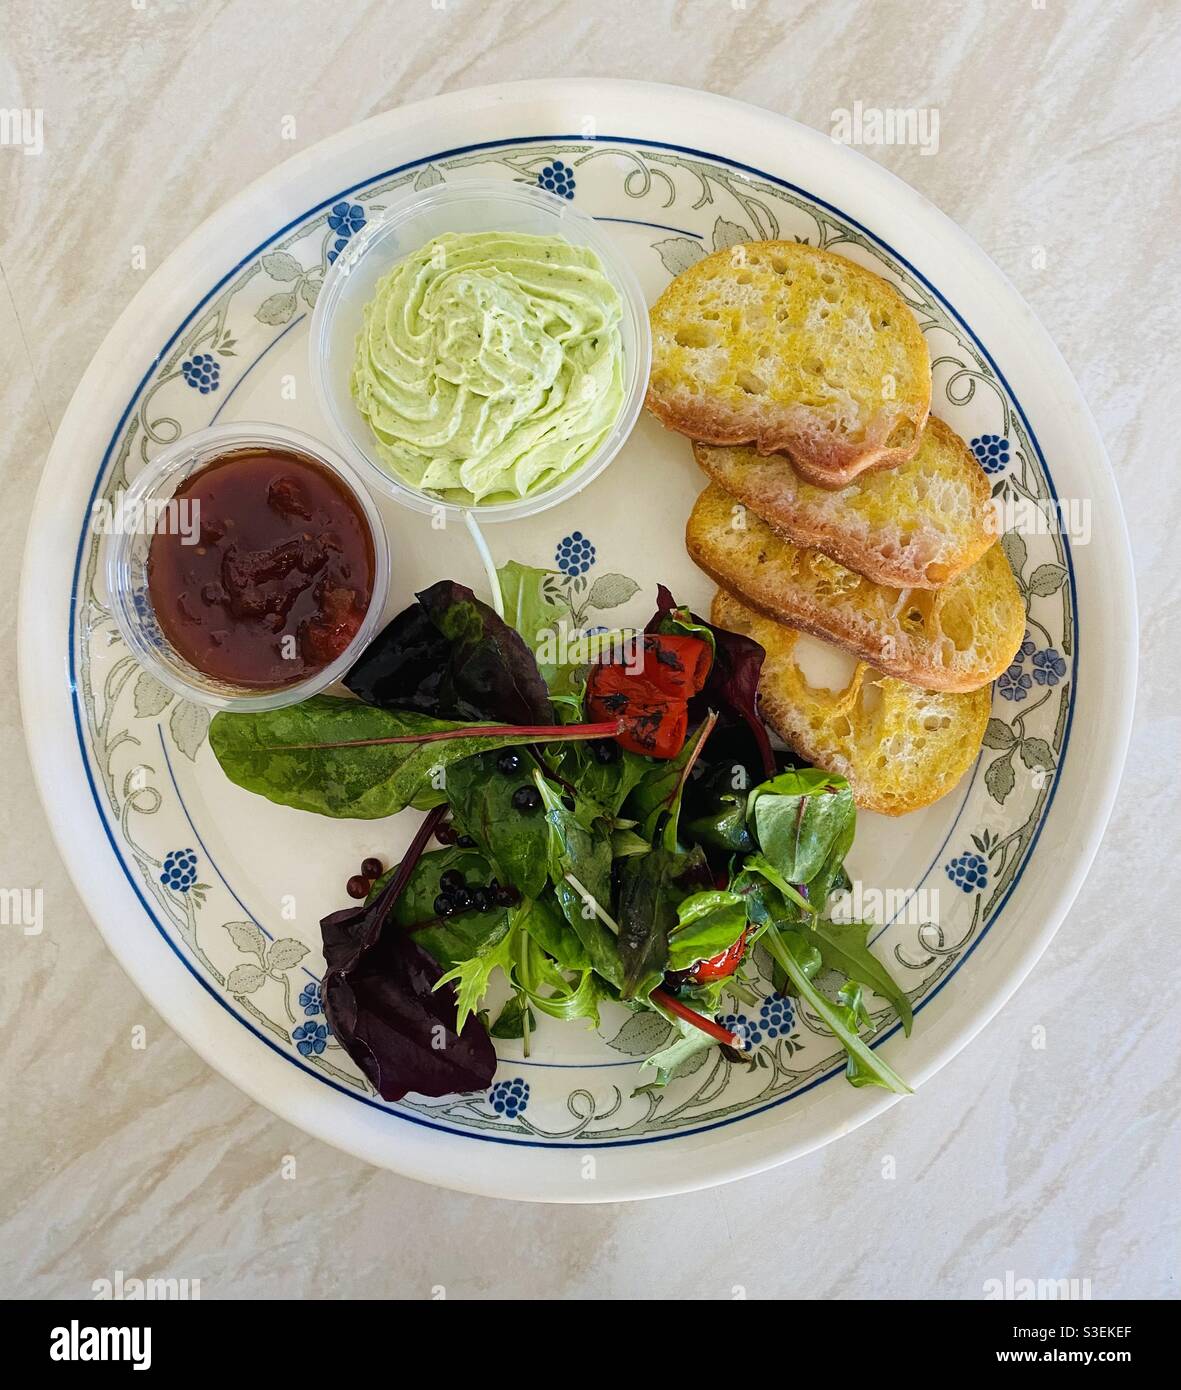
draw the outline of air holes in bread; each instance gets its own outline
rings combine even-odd
[[[769,388],[767,383],[755,373],[747,370],[741,370],[736,373],[736,380],[743,391],[749,394],[756,395],[766,394]]]
[[[691,348],[704,348],[712,346],[718,341],[718,330],[700,322],[681,326],[675,334],[675,340],[679,346]]]

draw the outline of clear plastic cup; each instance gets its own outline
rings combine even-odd
[[[161,451],[142,471],[122,496],[122,516],[133,524],[116,525],[106,539],[106,575],[112,613],[121,634],[142,667],[179,695],[211,708],[239,712],[267,710],[294,704],[326,688],[345,675],[380,627],[389,586],[389,555],[386,534],[373,499],[351,465],[335,450],[304,433],[278,424],[246,422],[217,425],[183,437]],[[147,581],[147,562],[153,530],[133,523],[140,514],[151,515],[150,503],[169,501],[186,478],[224,454],[251,447],[274,447],[307,457],[336,476],[356,500],[368,523],[373,545],[374,582],[366,614],[350,645],[335,661],[301,681],[275,688],[231,685],[203,673],[186,660],[165,637],[155,617]]]
[[[348,457],[360,468],[369,483],[415,511],[434,512],[439,508],[480,522],[517,520],[556,506],[582,490],[608,466],[632,430],[643,403],[650,368],[651,338],[646,302],[634,273],[592,218],[575,210],[567,201],[537,186],[483,179],[459,180],[401,197],[353,238],[329,271],[315,307],[309,337],[310,366],[320,406]],[[352,399],[349,384],[365,305],[373,299],[378,281],[398,262],[443,232],[499,231],[562,237],[572,244],[591,247],[621,299],[624,402],[608,436],[575,471],[550,488],[522,499],[485,505],[456,503],[411,486],[393,475],[380,463],[369,424]]]

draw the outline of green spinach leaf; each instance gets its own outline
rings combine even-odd
[[[716,722],[716,715],[709,713],[675,758],[662,761],[653,766],[639,782],[625,804],[628,815],[638,823],[642,835],[650,841],[655,840],[658,825],[663,821],[662,840],[670,850],[676,843],[680,807],[687,781]]]
[[[747,928],[747,901],[740,893],[725,889],[700,891],[684,898],[676,908],[676,924],[670,933],[668,956],[666,968],[673,971],[687,970],[700,961],[711,959],[732,947]]]
[[[785,772],[751,790],[747,802],[747,819],[762,853],[788,882],[807,886],[828,867],[842,863],[855,834],[856,814],[851,792],[845,780],[811,767]],[[816,910],[823,910],[824,901],[808,896]]]
[[[521,811],[512,801],[518,788],[529,785],[530,756],[520,748],[521,766],[516,773],[506,774],[497,769],[498,753],[481,754],[456,763],[446,773],[446,792],[456,824],[477,843],[491,863],[500,882],[515,886],[524,897],[537,898],[548,882],[548,832],[546,822],[536,811]]]
[[[551,696],[581,696],[584,681],[579,665],[562,664],[546,658],[557,654],[556,636],[563,632],[569,610],[552,592],[554,581],[561,577],[556,572],[533,567],[510,561],[497,570],[506,622],[513,627],[533,653]]]
[[[652,765],[650,760],[627,750],[618,750],[619,756],[609,762],[598,761],[588,744],[572,742],[564,745],[552,744],[545,749],[547,764],[558,778],[576,787],[580,796],[593,803],[609,816],[618,817],[625,801],[633,790],[648,773]]]
[[[457,870],[473,885],[487,882],[490,875],[490,864],[479,852],[453,846],[423,853],[393,909],[389,920],[405,931],[446,970],[479,953],[487,938],[501,936],[508,916],[506,908],[482,913],[473,910],[442,919],[434,912],[434,901],[441,891],[440,878],[448,870]],[[396,870],[396,866],[375,882],[366,901],[373,902]]]

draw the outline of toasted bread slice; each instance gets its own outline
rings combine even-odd
[[[754,638],[767,652],[757,693],[761,715],[797,754],[813,764],[847,779],[857,806],[894,817],[930,804],[951,790],[977,758],[989,716],[992,695],[988,686],[968,693],[932,692],[875,672],[860,662],[847,688],[839,692],[811,686],[798,666],[795,654],[799,633],[760,615],[721,590],[711,606],[714,624]]]
[[[915,318],[896,290],[880,277],[845,258],[794,242],[769,241],[740,244],[707,256],[673,279],[652,308],[653,364],[646,405],[666,426],[711,445],[753,444],[760,453],[786,453],[806,480],[820,487],[842,488],[868,468],[895,466],[916,453],[931,401],[931,368],[927,346]]]
[[[997,677],[1011,662],[1023,638],[1025,610],[1003,549],[996,543],[972,566],[940,591],[880,586],[817,551],[791,544],[714,482],[696,501],[687,525],[686,542],[690,557],[722,587],[764,615],[833,642],[883,672],[929,690],[967,691],[979,688]]]
[[[882,585],[938,589],[975,562],[997,538],[996,524],[987,477],[972,451],[950,427],[931,415],[926,425],[915,457],[891,469],[868,472],[837,492],[818,488],[804,481],[790,462],[782,456],[764,456],[745,446],[720,447],[693,443],[694,456],[704,472],[794,544],[818,548],[833,559]]]

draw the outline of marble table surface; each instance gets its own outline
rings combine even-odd
[[[938,108],[941,147],[868,150],[959,222],[1013,279],[1062,349],[1096,415],[1121,486],[1138,572],[1142,661],[1136,725],[1120,799],[1084,891],[1045,957],[999,1017],[914,1098],[825,1150],[756,1178],[699,1194],[633,1205],[555,1209],[459,1196],[382,1173],[302,1135],[241,1095],[167,1030],[110,957],[69,882],[36,798],[15,699],[15,604],[0,607],[6,685],[0,728],[0,884],[44,888],[45,932],[35,939],[3,927],[0,1203],[0,1296],[90,1297],[92,1281],[114,1273],[201,1278],[203,1297],[439,1296],[481,1298],[980,1297],[987,1278],[1089,1278],[1093,1296],[1177,1296],[1179,1129],[1177,955],[1181,738],[1177,430],[1181,82],[1181,9],[1169,0],[894,0],[599,0],[336,0],[331,6],[287,0],[0,0],[0,108],[43,108],[45,151],[34,159],[0,146],[0,495],[13,538],[0,556],[3,592],[14,596],[29,508],[52,435],[95,348],[142,280],[131,247],[155,264],[226,199],[295,150],[391,106],[461,87],[540,75],[609,75],[675,82],[756,102],[829,132],[833,108],[863,103]],[[280,139],[287,116],[296,117],[297,143]],[[149,1046],[135,1051],[127,1040],[141,1023]]]

